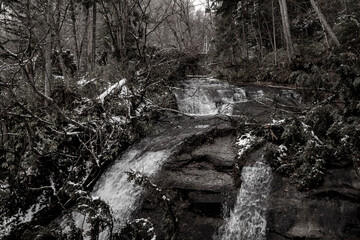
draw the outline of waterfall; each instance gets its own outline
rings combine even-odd
[[[195,79],[191,79],[183,82],[181,87],[173,89],[173,91],[176,97],[179,111],[189,114],[196,115],[214,115],[219,114],[228,115],[232,115],[234,107],[237,104],[247,102],[252,99],[262,98],[265,93],[261,90],[250,90],[245,88],[241,88],[219,80],[211,78],[199,78]]]
[[[132,182],[128,182],[126,171],[134,170],[141,172],[150,177],[154,176],[178,145],[186,139],[207,129],[212,125],[205,124],[193,125],[189,124],[173,127],[175,129],[182,129],[178,133],[169,128],[158,136],[154,138],[149,137],[136,144],[123,154],[101,177],[95,186],[91,196],[95,198],[99,197],[109,205],[115,219],[113,233],[121,230],[132,217],[133,213],[137,208],[143,191],[142,187],[136,186]],[[266,227],[266,222],[265,218],[267,199],[269,193],[271,178],[271,168],[260,160],[251,166],[244,167],[242,171],[242,184],[236,205],[225,225],[220,229],[218,239],[225,240],[251,239],[258,240],[265,239]],[[247,104],[250,100],[264,98],[264,91],[256,87],[237,87],[225,82],[210,78],[197,78],[182,82],[180,87],[173,89],[177,102],[179,111],[191,115],[214,115],[219,114],[230,115],[235,114],[237,105]],[[72,215],[78,228],[84,229],[84,233],[88,232],[90,227],[86,222],[87,217],[74,211]],[[244,149],[256,139],[249,134],[239,139],[238,145]],[[106,230],[99,235],[101,240],[108,239],[108,231]],[[84,239],[90,239],[84,235]]]
[[[111,168],[109,171],[105,172],[96,185],[92,195],[99,197],[110,205],[116,218],[114,229],[118,229],[124,226],[127,220],[129,220],[132,213],[136,208],[136,203],[139,198],[143,187],[135,186],[134,183],[127,180],[128,176],[124,172],[132,170],[138,171],[145,174],[150,177],[154,175],[161,166],[163,162],[167,159],[171,152],[165,150],[153,152],[146,152],[142,154],[137,150],[130,150],[115,164]]]
[[[266,240],[266,220],[267,200],[269,195],[272,176],[271,169],[269,166],[261,161],[257,161],[254,165],[244,167],[242,170],[242,184],[237,197],[237,201],[235,205],[234,210],[230,213],[230,217],[226,220],[226,224],[219,229],[219,234],[213,238],[216,240]]]
[[[115,218],[113,229],[113,231],[120,230],[127,222],[131,218],[131,214],[136,210],[143,188],[135,185],[127,180],[128,176],[125,172],[132,170],[138,171],[151,177],[159,170],[164,161],[168,158],[171,153],[171,150],[149,151],[142,151],[135,148],[131,148],[107,171],[103,174],[95,186],[91,196],[95,197],[99,197],[106,202],[110,206]],[[73,217],[78,228],[84,229],[84,233],[90,230],[90,226],[86,221],[87,216],[85,216],[77,212],[73,212]],[[100,234],[100,240],[107,240],[109,232],[106,230]],[[83,235],[84,239],[89,239],[89,236]]]

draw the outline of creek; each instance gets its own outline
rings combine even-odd
[[[109,204],[116,220],[114,224],[113,232],[119,231],[130,221],[138,217],[154,218],[155,225],[163,225],[159,219],[158,211],[146,198],[146,190],[128,181],[127,171],[134,170],[147,176],[163,188],[173,189],[174,193],[181,201],[189,203],[188,211],[184,216],[184,221],[199,221],[203,226],[203,230],[199,229],[185,230],[197,224],[189,222],[180,223],[180,231],[187,232],[183,234],[184,239],[220,239],[224,240],[251,239],[266,239],[266,213],[267,199],[271,182],[271,170],[261,158],[249,165],[244,167],[242,173],[242,186],[238,191],[234,186],[232,176],[233,162],[239,150],[234,147],[235,135],[235,129],[232,125],[234,119],[241,116],[263,123],[272,121],[274,109],[278,107],[274,103],[287,107],[294,108],[302,101],[298,93],[292,90],[255,86],[236,86],[205,76],[195,78],[191,78],[178,84],[173,90],[178,106],[178,111],[188,116],[179,115],[170,117],[168,121],[159,124],[156,128],[156,133],[144,139],[131,147],[111,166],[104,172],[93,189],[92,196],[99,197]],[[74,212],[73,216],[78,227],[86,229],[86,217]],[[105,230],[101,234],[100,239],[108,239],[109,231]],[[157,239],[164,238],[159,230]],[[213,237],[218,228],[221,233]],[[209,138],[213,138],[211,144],[207,144]]]

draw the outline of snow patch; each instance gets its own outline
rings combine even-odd
[[[97,97],[97,100],[101,102],[102,103],[104,103],[105,98],[110,94],[116,89],[122,88],[125,84],[126,83],[126,79],[123,79],[118,82],[110,86],[110,87]]]
[[[127,117],[121,116],[114,116],[110,117],[110,122],[116,124],[122,125],[125,124],[127,119],[125,118]]]
[[[210,126],[208,125],[198,125],[196,126],[195,127],[195,128],[200,129],[208,128]]]
[[[64,80],[64,76],[58,75],[53,75],[54,80],[55,80],[59,79]]]
[[[236,143],[236,144],[240,149],[238,155],[238,157],[241,157],[244,153],[244,152],[250,148],[254,141],[256,137],[250,134],[252,133],[250,132],[241,136]]]
[[[97,80],[97,78],[94,78],[90,80],[88,80],[83,77],[84,78],[82,78],[76,83],[82,87],[88,84]]]
[[[284,123],[285,121],[285,119],[278,120],[272,119],[272,123],[268,125],[280,125]]]

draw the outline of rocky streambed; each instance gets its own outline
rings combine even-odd
[[[302,98],[298,92],[294,90],[269,87],[249,86],[235,86],[207,77],[186,80],[173,89],[178,103],[178,109],[181,114],[168,116],[155,128],[154,134],[132,147],[104,173],[94,188],[92,195],[103,199],[110,205],[116,219],[113,232],[121,231],[118,239],[164,239],[170,239],[173,235],[178,239],[191,240],[224,239],[360,239],[360,179],[349,163],[333,164],[327,171],[323,184],[312,190],[299,192],[287,177],[272,171],[264,159],[265,149],[262,145],[247,152],[240,167],[238,161],[244,152],[261,140],[247,131],[247,127],[256,124],[264,126],[276,123],[280,119],[291,116],[299,116]],[[134,171],[149,178],[152,184],[150,188],[143,188],[135,185],[127,180],[127,171]],[[106,229],[99,238],[107,239],[108,234]],[[240,174],[241,186],[236,183],[236,174]]]

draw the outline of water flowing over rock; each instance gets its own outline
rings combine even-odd
[[[271,168],[263,162],[259,161],[251,166],[247,166],[242,169],[242,183],[234,209],[230,214],[230,216],[225,225],[221,227],[219,235],[213,239],[224,240],[250,240],[254,239],[259,240],[266,240],[266,228],[267,224],[266,219],[267,202],[270,190],[270,186],[272,177]]]
[[[295,91],[291,89],[281,89],[273,87],[259,86],[236,86],[223,81],[207,77],[197,78],[189,79],[180,83],[178,87],[174,88],[173,91],[176,97],[179,111],[191,115],[197,116],[222,114],[223,115],[245,115],[253,117],[262,122],[269,122],[272,120],[270,116],[272,106],[276,108],[280,106],[287,106],[294,110],[302,101],[301,96]]]
[[[234,104],[250,101],[248,100],[261,98],[265,93],[261,90],[252,91],[247,89],[236,87],[224,82],[222,82],[216,79],[208,78],[199,78],[197,79],[191,79],[183,82],[181,87],[173,90],[176,96],[179,110],[184,113],[196,115],[214,115],[218,114],[233,115]]]
[[[177,120],[176,125],[170,122],[162,124],[158,134],[144,139],[130,148],[111,166],[105,171],[94,187],[92,194],[93,197],[99,197],[109,205],[115,217],[113,232],[118,232],[125,226],[128,221],[133,219],[133,214],[141,205],[141,197],[143,193],[143,188],[135,185],[133,182],[129,182],[126,172],[133,170],[143,173],[148,177],[153,178],[170,156],[175,153],[188,141],[192,139],[201,138],[202,134],[206,134],[214,131],[221,131],[230,128],[228,123],[222,123],[222,120],[216,119],[203,118],[198,120],[188,119]],[[86,217],[79,213],[74,213],[73,217],[78,228],[84,229],[86,234],[90,227],[87,223]],[[109,229],[100,234],[100,239],[108,239]],[[85,240],[90,238],[84,235]]]
[[[112,166],[110,170],[105,173],[98,182],[92,195],[101,197],[105,201],[112,207],[112,211],[117,217],[114,228],[116,230],[123,226],[130,217],[132,213],[136,208],[136,204],[141,194],[142,189],[131,182],[127,181],[127,174],[124,173],[131,170],[138,171],[145,174],[150,177],[156,173],[164,161],[168,158],[170,151],[166,150],[142,153],[142,151],[131,149],[114,165]]]
[[[245,116],[264,123],[272,122],[272,112],[279,107],[294,110],[301,101],[300,96],[293,90],[254,86],[235,86],[206,76],[181,82],[173,91],[176,96],[179,111],[194,117],[190,118],[179,115],[167,115],[165,121],[154,127],[154,133],[131,147],[111,166],[105,172],[96,184],[92,193],[92,197],[99,197],[109,204],[115,219],[113,232],[119,232],[130,221],[136,219],[145,219],[153,224],[153,229],[158,239],[168,239],[168,220],[165,211],[151,191],[128,182],[126,171],[134,170],[144,173],[155,184],[164,191],[171,200],[178,222],[175,227],[180,239],[193,240],[205,239],[234,240],[267,239],[267,201],[271,187],[272,176],[270,167],[264,163],[260,154],[249,156],[249,160],[242,170],[242,185],[239,191],[234,184],[234,160],[240,155],[236,145],[245,151],[246,147],[240,146],[242,142],[253,142],[256,138],[237,139],[234,121],[238,116]],[[86,229],[85,217],[80,214],[72,214],[78,226]],[[104,230],[99,239],[108,239],[109,230]]]
[[[143,189],[128,181],[128,175],[125,173],[132,170],[140,172],[150,177],[154,175],[159,169],[164,161],[166,161],[171,152],[170,149],[165,149],[157,151],[150,151],[144,152],[135,148],[135,147],[131,148],[103,174],[96,184],[92,193],[92,197],[99,197],[109,205],[115,217],[113,231],[119,231],[130,219],[132,214],[136,209]],[[78,228],[83,228],[87,232],[90,227],[87,223],[86,217],[76,212],[73,217]],[[100,239],[108,239],[109,231],[105,230],[100,236]],[[89,239],[90,238],[84,235],[85,239]]]

